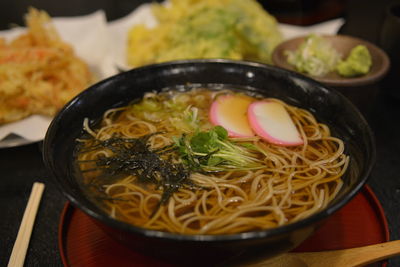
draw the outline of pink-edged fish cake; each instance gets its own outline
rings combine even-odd
[[[251,127],[258,136],[270,143],[283,146],[292,146],[301,145],[304,143],[294,123],[286,109],[281,103],[269,100],[264,100],[251,103],[248,108],[248,120]]]
[[[253,98],[243,95],[221,95],[212,103],[209,114],[210,121],[215,125],[219,125],[223,127],[227,130],[230,137],[251,137],[255,135],[255,134],[250,125],[248,120],[247,111],[249,106],[254,100]]]

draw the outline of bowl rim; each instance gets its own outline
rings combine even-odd
[[[333,89],[328,89],[335,94],[339,95],[346,104],[352,106],[355,112],[360,119],[369,135],[368,142],[370,143],[371,153],[369,157],[369,161],[364,170],[364,174],[352,189],[338,201],[324,209],[310,216],[296,222],[274,228],[231,234],[216,235],[210,234],[180,234],[147,229],[113,219],[104,213],[95,211],[95,209],[90,208],[74,197],[73,193],[63,187],[59,180],[63,178],[57,176],[53,163],[51,149],[51,140],[57,124],[61,119],[64,113],[92,88],[98,87],[115,79],[127,72],[139,72],[147,69],[150,70],[154,68],[169,68],[172,66],[182,66],[196,64],[231,64],[239,66],[248,66],[266,69],[270,71],[280,72],[304,80],[316,86],[325,88],[327,87],[310,78],[299,73],[267,64],[256,62],[240,60],[220,59],[195,59],[191,60],[179,60],[148,65],[132,69],[112,76],[93,85],[78,95],[65,105],[52,121],[47,131],[43,144],[43,160],[47,169],[50,173],[58,188],[73,205],[83,211],[88,215],[110,227],[145,237],[154,238],[171,241],[185,241],[192,242],[196,241],[207,242],[217,242],[258,239],[281,235],[313,224],[323,220],[341,208],[351,200],[361,189],[367,181],[371,173],[376,160],[376,148],[374,134],[366,120],[352,103],[340,93]]]
[[[370,75],[367,74],[362,76],[347,78],[339,79],[323,77],[312,76],[305,73],[301,73],[307,76],[326,85],[330,86],[345,87],[354,87],[368,85],[383,79],[388,72],[390,67],[390,60],[388,56],[385,51],[376,45],[366,40],[353,36],[341,34],[317,34],[320,36],[330,39],[345,39],[354,41],[361,44],[366,45],[369,49],[371,54],[374,53],[378,57],[382,59],[382,64],[380,68],[375,72]],[[283,50],[285,49],[287,45],[293,43],[298,42],[304,39],[310,35],[307,34],[288,39],[284,41],[275,47],[272,53],[271,58],[274,64],[278,67],[286,69],[297,72],[294,67],[290,66],[282,55]]]

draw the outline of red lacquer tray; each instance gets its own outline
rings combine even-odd
[[[132,250],[119,243],[108,236],[97,226],[92,221],[88,216],[78,209],[67,203],[61,216],[59,228],[59,245],[61,256],[63,263],[66,267],[76,267],[83,266],[88,267],[117,266],[121,267],[128,266],[173,266],[171,265],[141,254]],[[389,232],[387,222],[382,208],[378,200],[370,188],[367,185],[353,200],[327,220],[320,229],[300,246],[295,251],[299,252],[328,250],[349,248],[379,243],[384,242],[389,240]],[[385,263],[380,263],[373,266],[385,266]]]

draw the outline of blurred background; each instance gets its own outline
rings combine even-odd
[[[11,23],[22,24],[22,18],[20,14],[24,14],[28,6],[33,6],[37,8],[44,9],[52,16],[65,16],[82,15],[87,14],[99,9],[106,10],[108,20],[111,20],[124,16],[143,2],[149,2],[150,1],[130,0],[100,0],[94,1],[88,0],[84,1],[76,0],[65,1],[63,2],[48,0],[36,0],[32,1],[26,0],[18,0],[16,1],[1,1],[0,8],[2,15],[0,19],[0,25],[2,29],[9,27]],[[312,24],[318,21],[325,20],[343,15],[345,5],[348,0],[258,0],[267,10],[276,15],[281,22],[303,25],[307,25]]]
[[[103,9],[106,11],[108,20],[113,20],[125,15],[142,3],[150,1],[130,0],[100,0],[94,1],[88,0],[84,1],[76,0],[65,1],[63,2],[48,0],[36,0],[32,1],[26,0],[18,0],[16,1],[1,1],[0,4],[1,15],[0,20],[0,29],[6,29],[15,24],[21,25],[23,21],[21,14],[25,13],[28,6],[33,6],[37,8],[44,9],[52,16],[71,16],[88,14],[99,9]],[[307,25],[343,15],[347,0],[327,0],[323,1],[319,0],[260,0],[259,2],[269,11],[278,17],[281,23],[282,22],[300,25]]]
[[[370,1],[356,0],[258,0],[264,7],[277,18],[279,22],[305,26],[314,24],[331,19],[339,17],[346,17],[346,30],[351,31],[353,27],[357,27],[357,35],[365,39],[376,42],[378,37],[379,28],[382,23],[384,15],[384,7],[392,0],[374,0]],[[152,1],[128,0],[75,0],[63,1],[41,0],[2,0],[0,3],[0,30],[4,30],[16,25],[23,25],[23,14],[27,13],[27,8],[30,6],[46,10],[52,17],[59,16],[76,16],[88,14],[100,9],[105,10],[109,21],[125,16],[142,3]],[[352,21],[360,21],[360,17],[364,25],[353,24]]]

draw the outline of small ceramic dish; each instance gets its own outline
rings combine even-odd
[[[372,64],[370,71],[365,75],[354,77],[343,77],[335,72],[331,72],[326,75],[321,77],[309,76],[314,79],[326,85],[336,87],[353,87],[366,85],[374,83],[382,79],[389,69],[390,62],[386,53],[381,49],[375,45],[367,41],[354,37],[343,35],[321,35],[330,42],[333,48],[341,54],[343,58],[347,58],[352,48],[358,45],[365,45],[371,54]],[[295,67],[288,63],[285,51],[289,50],[292,51],[297,50],[300,44],[302,44],[307,36],[303,36],[285,41],[276,47],[272,55],[273,62],[276,66],[294,71],[296,71]]]
[[[355,77],[343,77],[335,72],[331,72],[324,76],[320,77],[312,76],[302,73],[320,82],[327,86],[335,89],[350,99],[367,118],[371,115],[378,94],[380,89],[379,81],[383,79],[389,70],[390,64],[389,58],[385,52],[375,45],[367,41],[354,37],[343,35],[321,35],[331,43],[332,47],[340,53],[344,59],[348,56],[352,48],[358,45],[365,45],[371,54],[372,65],[368,73],[364,75]],[[273,62],[276,66],[293,71],[296,71],[295,67],[288,63],[285,51],[289,50],[293,51],[297,49],[307,36],[303,36],[285,41],[276,47],[272,55]]]

